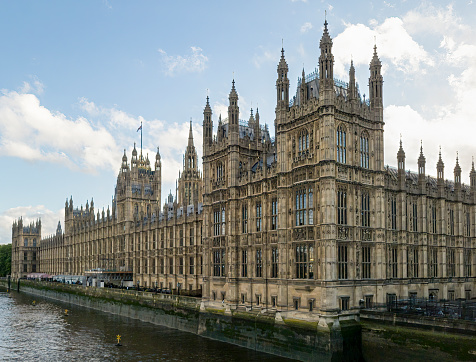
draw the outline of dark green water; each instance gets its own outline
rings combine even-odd
[[[62,303],[53,302],[14,292],[10,294],[0,292],[0,360],[15,361],[217,361],[290,361],[279,357],[253,351],[236,346],[203,338],[196,335],[127,318]],[[116,346],[116,335],[121,335],[121,347]],[[68,316],[63,315],[65,309],[69,309]]]

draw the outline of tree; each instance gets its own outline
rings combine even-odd
[[[0,277],[6,277],[6,276],[11,274],[11,264],[12,248],[12,244],[3,244],[5,245],[0,245]]]

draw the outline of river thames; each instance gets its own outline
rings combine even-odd
[[[0,293],[0,359],[11,361],[183,361],[187,360],[200,361],[290,361],[290,360],[267,354],[257,352],[236,346],[208,339],[192,334],[127,318],[62,303],[49,301],[24,294],[12,293]],[[117,347],[116,335],[121,335],[121,347]],[[68,309],[68,316],[65,316],[65,309]]]

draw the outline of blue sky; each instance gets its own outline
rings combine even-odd
[[[261,120],[272,128],[274,117],[276,69],[283,41],[291,82],[291,94],[295,94],[297,78],[304,68],[307,74],[316,68],[325,10],[334,44],[335,76],[347,82],[351,56],[354,62],[361,93],[368,93],[368,68],[375,39],[383,66],[384,78],[385,162],[394,166],[401,133],[407,158],[407,168],[415,170],[421,140],[427,161],[427,173],[434,176],[440,144],[447,178],[452,179],[457,150],[463,172],[463,182],[467,182],[472,156],[476,154],[474,143],[476,84],[476,5],[471,1],[297,1],[285,0],[226,2],[172,1],[92,1],[0,1],[0,166],[2,170],[0,202],[0,243],[11,242],[11,221],[21,216],[28,221],[42,217],[44,235],[53,233],[58,220],[63,220],[64,200],[72,196],[77,207],[94,197],[96,209],[110,206],[123,149],[130,156],[134,142],[140,143],[140,135],[136,131],[142,119],[144,126],[144,151],[152,159],[159,145],[163,164],[162,199],[174,187],[186,145],[189,122],[192,118],[196,146],[201,157],[202,113],[208,91],[215,121],[220,113],[226,113],[227,98],[234,76],[242,119],[247,119],[251,108],[259,107]]]

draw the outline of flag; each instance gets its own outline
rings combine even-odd
[[[141,125],[137,130],[137,132],[141,130],[142,128],[142,123]]]

